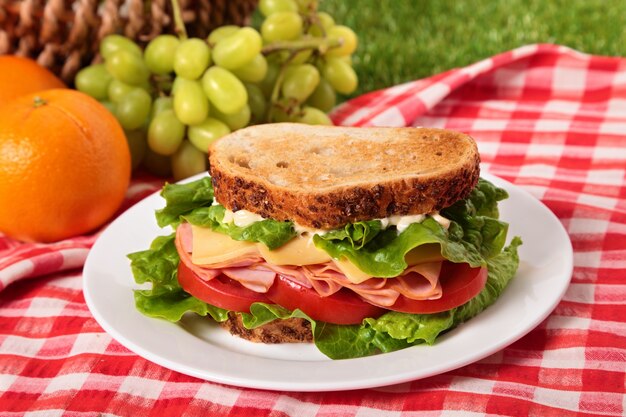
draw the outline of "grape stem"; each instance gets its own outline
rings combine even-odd
[[[182,16],[180,6],[178,0],[171,0],[171,3],[173,12],[174,24],[174,28],[175,32],[180,39],[185,41],[188,37],[187,33]]]
[[[274,42],[263,47],[262,52],[264,55],[268,55],[272,53],[283,51],[288,51],[295,55],[296,54],[305,50],[318,50],[323,54],[329,49],[341,46],[343,42],[343,39],[313,38],[309,39],[306,39],[294,41],[280,41]]]
[[[343,39],[314,38],[294,41],[279,41],[266,45],[262,50],[263,55],[268,55],[276,52],[287,51],[289,52],[287,59],[285,59],[281,66],[273,88],[270,100],[270,105],[267,116],[267,122],[271,122],[274,108],[284,108],[278,102],[278,98],[287,67],[299,53],[308,50],[317,50],[323,54],[329,49],[341,46],[343,42]]]

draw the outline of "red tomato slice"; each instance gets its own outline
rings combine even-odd
[[[265,296],[274,302],[292,311],[298,308],[315,320],[336,324],[360,324],[365,317],[380,317],[386,310],[366,302],[353,292],[344,288],[330,296],[322,297],[313,288],[307,288],[279,274]]]
[[[244,312],[250,313],[250,305],[255,302],[272,303],[264,294],[256,292],[244,287],[237,282],[225,276],[221,275],[208,281],[200,278],[189,268],[181,261],[178,268],[178,279],[179,283],[184,290],[195,297],[214,306],[233,311]]]
[[[389,307],[389,309],[402,312],[421,314],[425,314],[436,313],[449,310],[464,304],[477,295],[484,288],[487,278],[487,267],[472,268],[467,264],[462,263],[458,264],[447,262],[443,262],[440,280],[442,287],[442,298],[434,300],[411,300],[401,295],[393,306]]]

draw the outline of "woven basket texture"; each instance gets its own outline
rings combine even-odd
[[[50,69],[70,85],[78,69],[99,60],[98,47],[100,40],[108,34],[116,33],[124,35],[142,44],[162,33],[174,33],[174,27],[170,0],[48,0],[0,0],[0,55],[13,54],[34,58],[40,64]],[[190,36],[206,37],[211,29],[226,24],[246,25],[257,4],[257,0],[179,0],[183,20]]]

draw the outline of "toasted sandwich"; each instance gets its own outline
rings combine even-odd
[[[416,128],[359,128],[311,126],[287,123],[260,125],[240,130],[213,143],[209,150],[209,176],[190,183],[168,185],[161,191],[167,206],[156,213],[159,226],[174,226],[174,235],[157,238],[150,249],[129,255],[136,281],[153,283],[152,289],[135,292],[137,308],[147,315],[178,321],[187,311],[210,316],[236,336],[263,343],[313,342],[330,358],[349,358],[390,351],[420,343],[432,344],[437,336],[472,317],[494,302],[518,268],[517,237],[505,248],[508,225],[498,219],[497,202],[507,197],[505,191],[480,178],[479,155],[474,140],[466,134],[440,129]]]

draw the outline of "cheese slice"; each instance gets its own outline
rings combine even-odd
[[[299,235],[282,246],[273,250],[269,250],[265,245],[259,243],[257,247],[262,257],[269,263],[276,265],[288,265],[299,266],[317,264],[328,262],[333,259],[324,251],[319,249],[315,246],[311,237],[304,235]]]
[[[334,260],[335,264],[339,269],[352,283],[357,284],[361,283],[373,277],[372,276],[362,271],[349,260],[346,258],[339,260]]]
[[[224,234],[205,228],[192,225],[193,246],[192,255],[192,263],[199,265],[207,265],[224,262],[234,259],[240,258],[258,253],[257,244],[244,241],[237,241]]]

